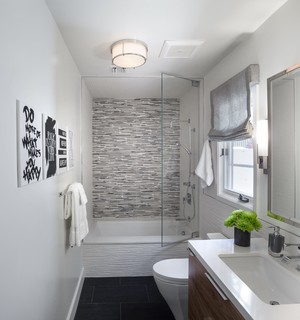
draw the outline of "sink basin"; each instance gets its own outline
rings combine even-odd
[[[267,255],[261,254],[249,254],[245,255],[233,254],[229,254],[219,255],[220,258],[263,302],[274,305],[279,304],[296,304],[300,303],[300,271],[299,276],[295,274]]]

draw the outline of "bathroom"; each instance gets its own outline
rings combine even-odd
[[[91,198],[93,193],[92,186],[92,152],[92,132],[92,98],[74,60],[54,20],[46,3],[52,1],[32,0],[27,1],[13,0],[6,0],[0,3],[1,36],[2,42],[0,54],[1,60],[1,98],[3,114],[1,129],[3,148],[1,167],[3,201],[1,231],[2,254],[1,299],[0,318],[15,320],[24,318],[49,320],[72,319],[81,280],[84,275],[82,248],[69,248],[68,241],[69,222],[63,219],[63,199],[58,195],[73,181],[82,181],[89,200],[87,204],[90,220],[93,208]],[[200,84],[199,111],[199,127],[195,126],[199,145],[195,153],[198,158],[210,127],[210,91],[249,65],[255,63],[260,65],[260,76],[257,119],[267,119],[267,79],[290,66],[299,63],[300,49],[298,38],[300,5],[298,0],[289,0],[262,24],[255,27],[247,34],[240,35],[236,29],[236,42],[208,69],[199,71]],[[17,184],[16,105],[17,99],[34,106],[42,112],[50,115],[74,129],[74,168],[64,173],[18,189]],[[224,227],[223,221],[233,209],[240,206],[222,200],[199,188],[199,182],[195,179],[198,190],[198,209],[197,224],[200,237],[205,238],[207,233],[219,232],[228,237],[233,237],[233,229]],[[255,210],[260,214],[267,212],[267,192],[268,176],[255,167]],[[275,224],[274,219],[264,218],[264,228],[258,235],[267,239],[269,225]],[[298,228],[282,224],[284,229],[292,233],[285,235],[289,241],[295,240],[292,234],[300,235]],[[186,76],[183,63],[178,72],[180,76]],[[102,48],[97,48],[100,55]],[[168,73],[173,74],[172,69]]]

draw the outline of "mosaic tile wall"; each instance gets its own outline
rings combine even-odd
[[[111,217],[121,218],[132,217],[159,216],[161,212],[161,125],[162,121],[161,112],[161,99],[137,99],[127,100],[105,99],[95,99],[93,105],[93,206],[93,214],[94,218]],[[164,148],[163,152],[164,160],[164,213],[169,216],[179,216],[180,197],[179,182],[180,154],[179,145],[179,125],[170,126],[170,122],[178,123],[179,117],[179,99],[167,99],[164,104],[163,124],[164,130]]]

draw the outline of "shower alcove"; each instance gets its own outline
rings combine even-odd
[[[87,78],[82,81],[86,82],[100,80],[103,92],[101,96],[96,96],[93,92],[92,129],[93,133],[92,150],[93,186],[92,192],[93,212],[89,220],[91,230],[84,243],[83,256],[87,276],[151,275],[153,263],[162,259],[187,256],[185,240],[198,234],[198,198],[199,190],[198,179],[194,173],[199,157],[199,108],[202,86],[202,82],[161,73],[161,78],[119,78],[107,78],[103,79]],[[124,81],[133,82],[132,89],[124,89]],[[105,95],[113,85],[119,84],[113,94]]]

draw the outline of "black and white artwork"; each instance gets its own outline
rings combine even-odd
[[[56,142],[57,144],[56,131],[56,120],[47,115],[43,114],[43,137],[44,143],[43,147],[44,151],[43,154],[44,162],[43,160],[44,168],[44,177],[45,179],[56,175],[57,169],[57,156],[56,151],[57,147]]]
[[[57,173],[59,174],[67,171],[67,165],[68,161],[67,152],[67,129],[63,129],[59,126],[58,125],[57,134],[57,140],[58,144],[57,149]]]
[[[74,151],[73,147],[74,141],[74,134],[72,130],[68,129],[68,169],[70,169],[74,167]]]
[[[42,129],[42,118],[40,113],[37,113],[35,109],[27,104],[17,100],[17,127],[18,135],[17,133],[18,163],[18,187],[20,187],[42,180]]]

